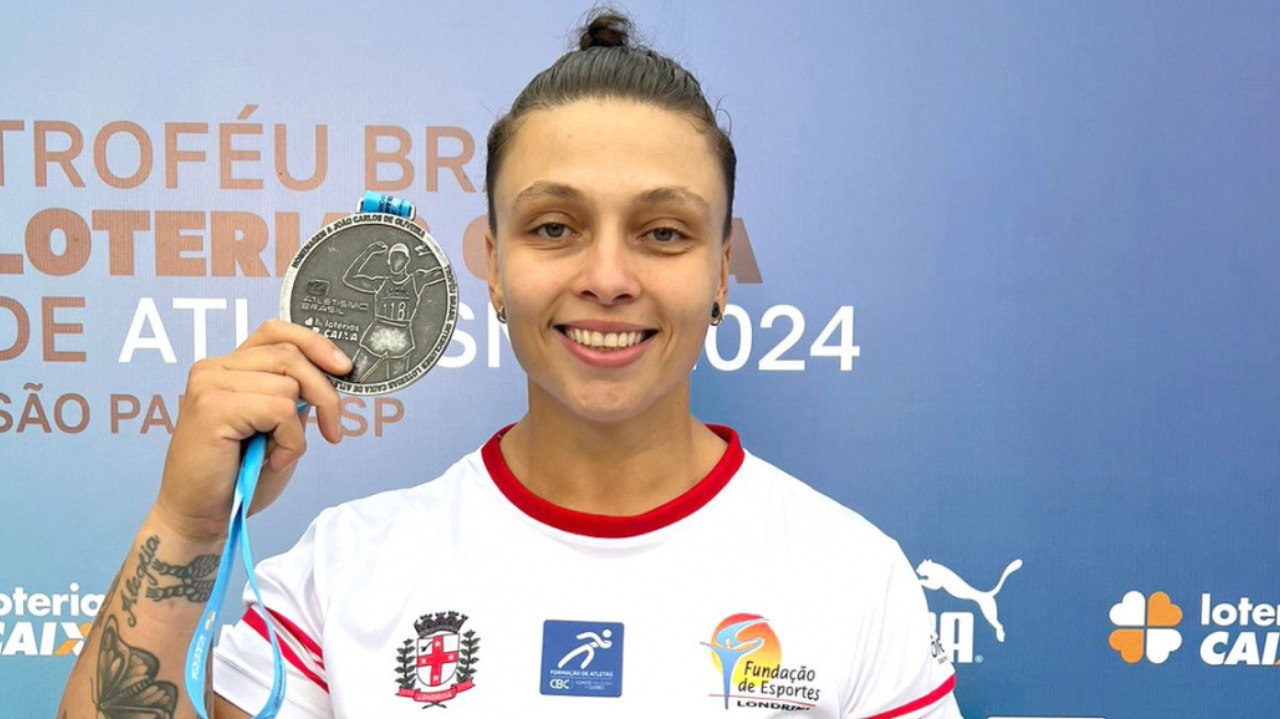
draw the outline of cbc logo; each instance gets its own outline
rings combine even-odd
[[[550,688],[554,690],[566,690],[570,688],[570,682],[568,679],[560,678],[554,678],[549,681]]]

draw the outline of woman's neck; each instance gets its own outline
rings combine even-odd
[[[591,421],[573,413],[538,388],[530,386],[530,412],[501,439],[502,454],[513,474],[533,493],[558,506],[592,514],[630,516],[644,513],[681,495],[709,473],[725,451],[726,443],[689,413],[686,391],[669,402],[658,402],[635,417],[622,422],[608,423]]]

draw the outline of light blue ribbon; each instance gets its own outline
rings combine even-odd
[[[236,483],[228,529],[228,537],[222,553],[215,582],[203,614],[187,653],[185,679],[187,694],[200,719],[209,719],[204,702],[206,691],[206,667],[220,608],[225,596],[237,546],[248,577],[248,581],[267,628],[273,655],[273,673],[272,686],[266,704],[254,719],[274,719],[282,704],[287,682],[278,639],[262,598],[253,568],[254,564],[247,525],[249,509],[261,472],[268,435],[259,432],[246,442]],[[306,402],[299,402],[299,412],[305,410]]]

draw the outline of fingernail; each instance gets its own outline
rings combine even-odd
[[[350,358],[340,349],[335,347],[333,353],[333,357],[336,363],[344,367],[348,367],[352,364]]]

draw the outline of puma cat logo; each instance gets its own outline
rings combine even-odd
[[[921,585],[930,590],[942,589],[955,598],[972,601],[977,604],[985,620],[993,627],[998,641],[1003,642],[1005,638],[1005,631],[998,618],[998,609],[995,597],[999,592],[1008,576],[1022,567],[1022,559],[1015,559],[1005,569],[995,587],[988,591],[981,591],[974,588],[952,570],[931,560],[923,560],[916,569]]]

